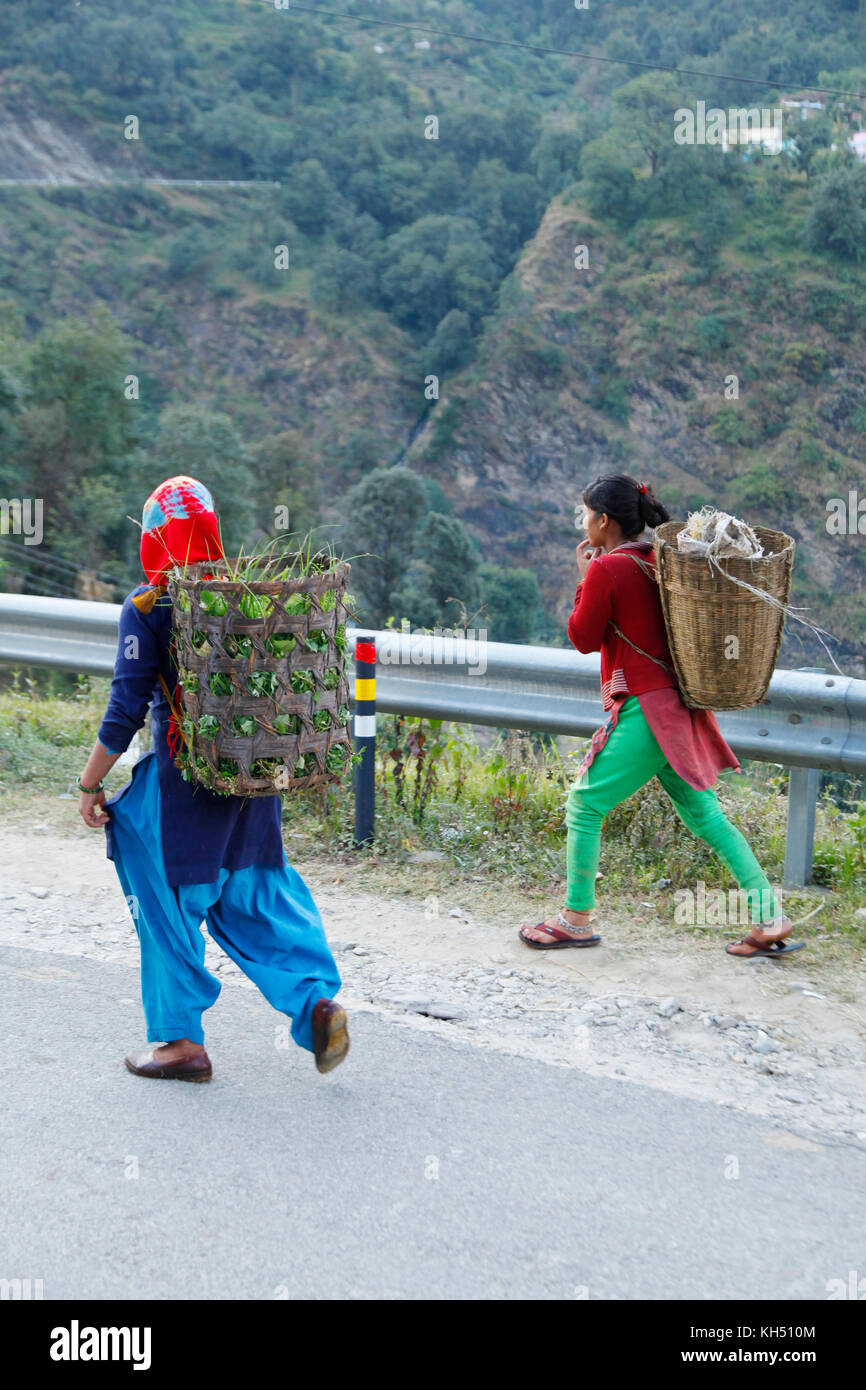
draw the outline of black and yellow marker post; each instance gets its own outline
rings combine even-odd
[[[355,748],[361,759],[354,772],[355,808],[355,832],[354,841],[356,847],[371,844],[374,838],[376,726],[376,655],[375,638],[356,641],[355,654],[355,686],[354,731]]]

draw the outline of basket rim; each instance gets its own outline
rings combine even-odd
[[[351,567],[348,561],[340,561],[334,569],[323,573],[311,574],[293,579],[275,580],[260,579],[256,580],[237,579],[208,575],[206,581],[203,571],[213,571],[218,565],[226,565],[230,561],[220,560],[195,562],[185,567],[185,573],[177,573],[178,567],[168,575],[168,587],[193,588],[198,584],[206,582],[209,587],[230,592],[239,589],[246,593],[276,593],[290,591],[304,591],[305,586],[328,589],[337,588],[347,580]]]
[[[795,549],[796,544],[795,539],[783,531],[755,524],[752,528],[762,543],[779,540],[783,543],[780,549],[774,550],[771,554],[758,557],[732,556],[722,558],[740,560],[750,563],[758,563],[779,559]],[[654,529],[654,539],[660,547],[672,549],[684,560],[704,560],[702,555],[692,555],[680,550],[672,541],[686,527],[687,521],[678,522],[672,520],[661,524]]]

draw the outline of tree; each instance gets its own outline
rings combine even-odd
[[[381,627],[392,613],[392,597],[406,577],[413,558],[417,527],[425,507],[427,494],[423,482],[406,468],[396,467],[388,469],[377,469],[351,488],[344,498],[343,509],[345,521],[339,537],[353,568],[353,585],[359,590],[364,602],[365,617],[374,627]]]
[[[322,251],[311,277],[310,287],[313,298],[328,309],[341,313],[351,306],[365,302],[374,302],[377,294],[376,272],[367,259],[341,247],[331,246]]]
[[[451,308],[464,309],[475,325],[490,306],[497,277],[496,268],[473,220],[458,217],[429,215],[387,237],[381,283],[383,298],[398,322],[429,337]]]
[[[588,206],[594,215],[608,218],[627,226],[637,218],[641,211],[642,199],[630,161],[623,153],[617,141],[610,134],[585,145],[581,153],[581,171],[586,187]]]
[[[796,143],[796,165],[810,179],[815,171],[816,157],[820,151],[829,149],[833,138],[833,126],[824,112],[806,120],[790,117],[786,122],[786,135]]]
[[[418,558],[428,568],[427,588],[435,606],[438,618],[449,624],[459,620],[461,613],[460,604],[470,616],[478,603],[479,593],[477,578],[479,558],[470,536],[463,523],[457,517],[430,512],[419,530],[416,553]]]
[[[211,491],[220,518],[222,539],[227,552],[237,551],[241,543],[246,542],[253,519],[254,480],[246,447],[229,416],[197,403],[170,405],[161,414],[155,451],[147,468],[148,492],[166,477],[181,474],[195,477]]]
[[[618,125],[643,152],[649,163],[651,176],[655,175],[662,160],[675,148],[673,139],[674,113],[681,104],[681,90],[672,78],[655,74],[644,74],[630,81],[616,91],[613,99]]]
[[[306,533],[312,528],[318,509],[318,475],[308,461],[306,441],[299,432],[283,431],[258,441],[250,450],[251,471],[256,483],[256,495],[261,499],[258,520],[262,530],[269,534],[289,534]],[[277,508],[286,508],[288,512],[288,528],[277,524]]]
[[[479,571],[483,608],[486,612],[486,623],[489,640],[514,643],[530,643],[540,627],[544,624],[546,616],[537,578],[534,572],[525,568],[508,569],[490,562],[481,565]]]
[[[339,196],[333,183],[318,159],[308,159],[292,167],[285,179],[287,185],[281,200],[282,209],[292,220],[302,233],[313,236],[321,235],[329,224],[331,215]]]
[[[811,208],[806,220],[806,233],[809,243],[816,249],[830,251],[849,259],[859,261],[866,257],[866,168],[852,158],[832,168],[815,182]]]
[[[126,399],[123,384],[129,368],[129,344],[108,314],[100,310],[93,324],[69,317],[40,332],[23,361],[23,385],[12,420],[16,434],[16,469],[43,502],[46,540],[51,550],[80,559],[83,549],[98,549],[107,543],[104,538],[123,521],[122,499],[128,458],[138,441],[140,404]],[[88,477],[100,477],[103,486],[91,498],[93,505],[86,508],[87,527],[82,530],[83,514],[79,508]]]
[[[474,344],[471,321],[463,310],[453,309],[448,312],[439,324],[434,335],[423,351],[422,358],[425,374],[432,373],[441,376],[464,365],[474,354]]]

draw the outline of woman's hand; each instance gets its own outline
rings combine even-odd
[[[80,793],[79,812],[86,825],[91,828],[99,828],[107,823],[110,819],[109,814],[102,809],[106,798],[104,789],[94,793]]]
[[[581,580],[585,578],[590,564],[599,552],[591,546],[588,539],[585,539],[576,546],[576,558]]]
[[[79,781],[80,798],[79,803],[79,812],[86,825],[91,828],[100,828],[110,820],[110,814],[102,810],[106,798],[104,789],[100,786],[108,772],[120,756],[120,752],[110,754],[97,738]],[[99,791],[87,792],[81,791],[81,787],[100,787]]]

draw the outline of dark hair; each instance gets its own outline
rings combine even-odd
[[[592,511],[599,514],[605,513],[620,526],[627,539],[637,535],[647,526],[654,527],[670,519],[668,511],[656,498],[649,483],[639,484],[632,476],[621,474],[602,475],[586,489],[583,495],[583,502]]]

